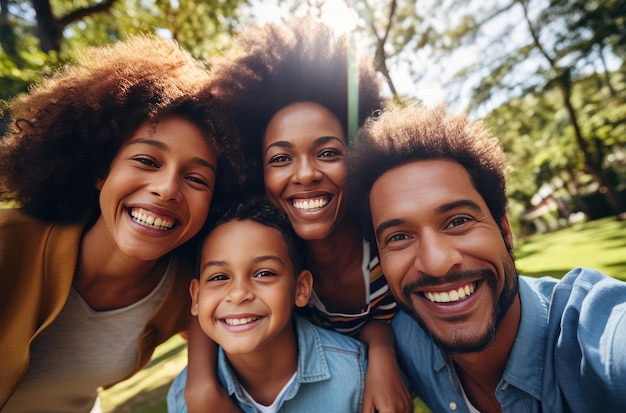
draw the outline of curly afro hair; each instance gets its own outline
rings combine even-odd
[[[77,55],[75,63],[69,64],[31,89],[29,93],[7,102],[1,113],[9,118],[7,131],[0,141],[0,201],[13,201],[26,213],[37,218],[50,221],[76,222],[95,217],[99,213],[98,194],[95,185],[98,179],[104,178],[114,157],[124,142],[146,121],[155,123],[165,115],[180,114],[197,125],[220,157],[220,169],[224,164],[229,173],[240,174],[238,157],[239,147],[236,129],[217,100],[205,92],[210,75],[204,66],[172,41],[149,35],[139,35],[108,47],[89,48]]]
[[[370,190],[376,181],[389,170],[416,161],[434,159],[447,159],[458,163],[466,169],[476,190],[481,194],[496,222],[500,223],[506,214],[507,204],[505,181],[509,168],[499,140],[478,120],[470,120],[464,113],[455,114],[447,112],[445,105],[430,107],[413,104],[405,108],[390,108],[369,119],[363,127],[359,129],[354,145],[349,149],[346,189],[350,192],[352,201],[361,214],[361,222],[369,224],[364,227],[364,232],[371,235],[371,219],[369,207]]]
[[[235,38],[236,48],[229,53],[215,58],[211,65],[212,80],[210,84],[211,92],[231,107],[243,139],[244,152],[247,159],[248,175],[248,190],[259,193],[264,193],[262,177],[261,147],[264,134],[267,125],[276,112],[292,103],[311,102],[324,106],[338,118],[348,137],[348,88],[349,44],[347,36],[336,36],[330,27],[310,17],[295,18],[286,25],[268,24],[262,27],[252,26],[240,32]],[[361,59],[358,64],[358,127],[371,114],[382,107],[384,102],[380,92],[380,83],[371,60]]]

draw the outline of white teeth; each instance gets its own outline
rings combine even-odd
[[[305,210],[318,209],[323,207],[328,204],[328,198],[316,198],[318,199],[302,200],[294,200],[293,203],[294,208],[301,210]]]
[[[257,320],[261,318],[261,317],[256,316],[258,317],[251,317],[235,319],[224,319],[225,323],[229,325],[241,325],[249,323]]]
[[[150,215],[147,214],[145,210],[141,209],[131,209],[130,214],[133,220],[138,223],[142,225],[150,228],[162,230],[166,230],[171,229],[174,223],[171,221]]]
[[[439,303],[443,303],[454,302],[461,300],[473,294],[475,290],[475,283],[471,283],[457,289],[446,292],[425,292],[424,294],[427,299],[433,302]]]

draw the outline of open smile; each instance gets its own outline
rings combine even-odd
[[[291,200],[292,206],[296,209],[302,211],[316,211],[321,209],[325,207],[329,203],[331,199],[330,195],[323,196],[312,198],[303,199],[301,198]]]
[[[423,294],[426,299],[434,303],[450,303],[460,301],[469,297],[474,294],[478,285],[478,282],[472,282],[465,285],[455,289],[444,291],[436,291],[438,292],[430,291],[424,292]]]
[[[154,229],[165,231],[171,230],[176,224],[175,220],[171,218],[160,216],[142,208],[129,208],[128,212],[131,218],[137,223],[141,225],[149,228]]]
[[[235,318],[226,318],[222,320],[227,324],[232,326],[236,326],[248,324],[256,321],[262,318],[261,316],[254,316],[256,317]]]

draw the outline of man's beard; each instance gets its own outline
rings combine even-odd
[[[484,350],[495,340],[496,332],[500,322],[514,301],[519,289],[517,272],[512,257],[504,263],[505,279],[505,284],[499,298],[497,296],[497,276],[492,270],[480,270],[452,273],[448,274],[445,278],[424,278],[402,287],[402,300],[397,300],[400,307],[415,320],[426,331],[437,346],[447,353],[472,353]],[[418,288],[458,282],[467,279],[476,279],[477,274],[481,276],[492,293],[494,303],[492,316],[485,330],[475,337],[469,338],[449,339],[433,334],[433,332],[419,315],[412,305],[412,291]]]

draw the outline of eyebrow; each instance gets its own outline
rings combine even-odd
[[[345,146],[347,146],[343,139],[335,136],[323,136],[315,139],[313,144],[317,145],[324,144],[331,141],[338,141]],[[290,142],[286,141],[278,141],[273,143],[268,146],[264,153],[264,156],[271,148],[275,147],[288,148],[292,148],[295,146]]]
[[[273,255],[263,255],[255,257],[252,261],[254,263],[258,263],[270,260],[270,261],[274,261],[284,265],[284,261],[277,256]],[[215,266],[223,266],[227,265],[227,261],[221,260],[210,260],[202,265],[202,272],[207,268]]]
[[[435,212],[439,214],[445,213],[459,208],[468,208],[474,211],[478,212],[482,211],[479,205],[475,202],[471,200],[467,199],[462,199],[447,203],[442,205],[437,208]],[[406,221],[402,219],[391,219],[382,223],[376,228],[375,233],[377,239],[379,239],[381,235],[386,229],[403,224]]]
[[[170,147],[166,144],[164,142],[152,139],[142,138],[138,138],[129,142],[128,146],[136,144],[143,144],[155,147],[161,150],[170,152]],[[217,169],[216,166],[204,159],[199,157],[192,157],[191,162],[211,169],[215,173],[217,173]]]

